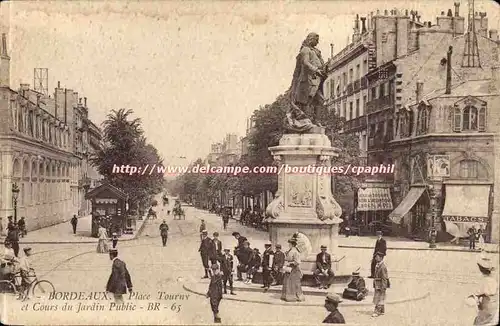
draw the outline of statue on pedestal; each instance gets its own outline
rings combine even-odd
[[[296,58],[296,65],[293,76],[290,92],[292,109],[287,112],[285,122],[285,126],[287,130],[293,133],[321,133],[320,128],[322,127],[319,123],[320,111],[324,105],[325,99],[323,95],[323,84],[326,78],[326,66],[320,51],[316,47],[319,42],[319,35],[315,33],[310,33],[302,44],[300,51]]]

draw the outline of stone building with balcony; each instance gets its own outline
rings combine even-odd
[[[83,195],[87,184],[84,177],[88,168],[88,162],[84,157],[86,146],[84,120],[88,119],[86,101],[82,103],[77,93],[70,89],[62,89],[59,84],[52,96],[47,95],[31,89],[28,84],[23,84],[16,90],[12,89],[10,83],[10,57],[8,56],[6,34],[2,34],[0,54],[0,149],[1,160],[0,213],[2,228],[4,232],[7,217],[14,214],[12,191],[12,185],[16,183],[20,190],[17,202],[17,218],[25,217],[28,231],[70,220],[73,214],[78,214],[84,200]]]

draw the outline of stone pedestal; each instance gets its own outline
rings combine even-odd
[[[278,177],[278,189],[276,198],[268,205],[266,212],[268,217],[270,237],[273,246],[279,243],[285,252],[288,247],[288,241],[294,233],[300,232],[299,246],[304,264],[301,268],[305,272],[313,266],[316,254],[320,252],[320,245],[327,245],[329,253],[336,254],[338,245],[337,240],[342,211],[340,206],[333,197],[331,191],[331,158],[337,156],[339,150],[331,146],[331,142],[325,134],[285,134],[281,139],[278,146],[270,148],[273,158],[280,162],[280,173]]]

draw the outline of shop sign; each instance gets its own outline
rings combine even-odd
[[[486,223],[488,222],[488,218],[486,217],[480,217],[460,216],[443,216],[443,221],[453,222],[472,223]]]

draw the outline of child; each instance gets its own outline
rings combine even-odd
[[[262,261],[258,248],[254,248],[253,250],[253,254],[248,267],[249,267],[247,274],[247,278],[245,282],[246,283],[250,283],[252,282],[253,276],[259,269],[261,265]]]
[[[112,248],[116,248],[116,247],[118,240],[117,233],[112,233]]]
[[[219,316],[219,305],[222,298],[223,283],[222,276],[220,272],[218,264],[215,264],[211,266],[212,271],[212,275],[209,287],[207,294],[207,298],[210,298],[210,303],[211,307],[214,317],[214,323],[221,323],[221,319]]]

